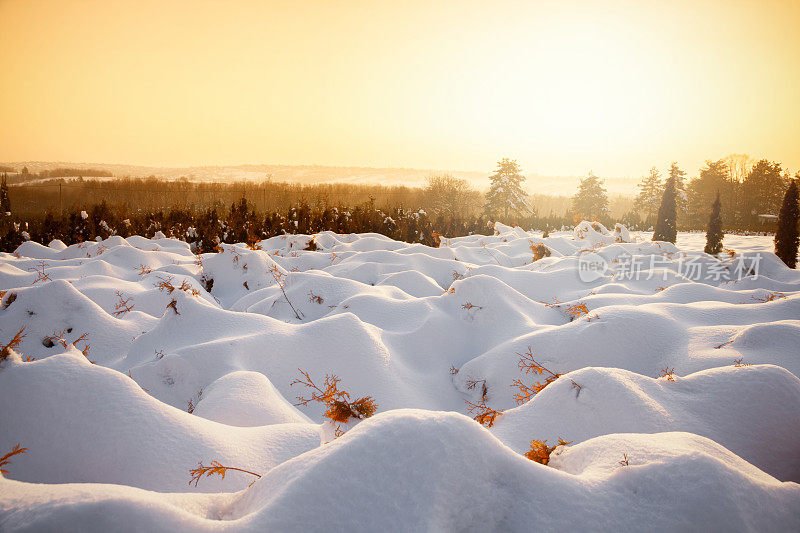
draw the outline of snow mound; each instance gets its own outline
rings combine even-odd
[[[281,395],[263,374],[247,371],[239,371],[229,373],[215,381],[204,391],[194,410],[195,415],[224,424],[243,427],[287,423],[311,423],[310,419],[302,414]]]
[[[136,489],[85,485],[54,487],[0,481],[13,496],[0,503],[0,516],[12,530],[24,527],[43,529],[63,522],[74,528],[97,529],[111,522],[107,513],[126,518],[113,529],[132,530],[145,524],[150,531],[185,530],[373,531],[378,530],[502,530],[507,531],[593,529],[602,524],[603,528],[629,530],[641,528],[658,531],[702,529],[706,523],[725,531],[745,531],[755,527],[768,530],[792,530],[800,526],[800,486],[779,482],[707,438],[687,433],[619,434],[602,436],[559,451],[545,467],[511,451],[482,427],[460,414],[399,410],[366,420],[340,439],[279,465],[244,491],[232,496],[170,495],[158,501],[155,494]],[[629,465],[619,464],[625,453]]]
[[[532,462],[508,449],[480,426],[458,414],[400,410],[380,415],[358,425],[342,439],[276,467],[235,502],[226,518],[247,520],[260,526],[280,530],[296,528],[297,501],[315,501],[313,508],[303,508],[303,527],[308,529],[377,530],[397,524],[412,530],[469,530],[478,527],[491,530],[590,529],[599,522],[609,528],[630,528],[631,524],[644,523],[656,530],[678,529],[710,520],[724,529],[741,530],[751,523],[787,527],[800,523],[800,512],[789,503],[800,499],[800,486],[781,483],[708,439],[685,433],[603,436],[568,450],[561,459],[565,472]],[[634,465],[626,471],[618,464],[627,449]],[[667,500],[671,503],[670,513],[656,512]],[[331,513],[340,508],[357,508],[357,513]],[[576,464],[586,465],[582,471],[571,472]],[[417,511],[409,517],[408,508]],[[647,491],[636,490],[646,484]],[[682,498],[673,498],[677,490]]]
[[[0,477],[0,530],[262,531],[267,530],[536,530],[616,529],[629,530],[800,530],[800,451],[796,437],[800,432],[800,272],[787,268],[771,251],[770,237],[725,236],[725,245],[736,250],[716,257],[703,253],[704,235],[679,233],[677,245],[652,241],[649,234],[583,221],[573,230],[543,234],[495,223],[494,234],[443,238],[437,248],[395,241],[378,234],[281,235],[254,244],[222,244],[217,253],[193,254],[188,244],[165,236],[116,238],[72,245],[25,243],[13,254],[0,254],[0,456],[20,442],[29,452],[12,457],[8,478]],[[325,394],[326,378],[350,401],[369,396],[377,406],[376,416],[333,424],[326,418],[326,403],[297,398]],[[533,438],[554,444],[560,436],[573,443],[556,448],[547,467],[524,457]],[[233,469],[189,486],[190,468],[215,461]],[[519,406],[519,386],[545,380],[550,374],[564,374]],[[490,430],[473,421],[476,405],[499,412]],[[547,370],[527,374],[523,357],[530,357]]]
[[[12,359],[5,362],[0,370],[0,404],[10,408],[0,409],[0,449],[9,449],[20,441],[30,450],[14,460],[13,479],[40,483],[112,483],[162,491],[230,491],[245,488],[251,479],[234,473],[224,479],[212,478],[195,488],[188,486],[188,470],[201,461],[233,462],[241,467],[262,471],[319,445],[319,427],[311,424],[282,424],[252,428],[233,427],[206,420],[166,405],[151,397],[127,375],[89,363],[82,354],[73,351],[30,363]]]
[[[97,304],[78,291],[72,284],[63,280],[56,280],[51,282],[13,290],[15,297],[0,314],[0,328],[11,333],[12,325],[16,328],[25,327],[25,335],[19,350],[26,355],[38,359],[57,353],[64,348],[59,339],[71,344],[77,342],[80,350],[89,345],[88,358],[102,364],[110,364],[121,356],[135,337],[148,322],[145,318],[139,322],[122,320],[110,315]],[[77,341],[84,334],[85,340]]]
[[[577,443],[608,433],[655,433],[669,431],[684,431],[708,437],[778,479],[800,481],[800,443],[796,438],[800,431],[800,380],[784,369],[769,365],[741,367],[720,367],[669,380],[651,378],[623,370],[603,368],[585,368],[568,374],[547,387],[530,401],[503,414],[492,428],[494,435],[520,453],[526,452],[532,435],[555,442],[559,436]]]

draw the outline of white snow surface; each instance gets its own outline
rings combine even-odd
[[[789,269],[772,254],[772,237],[725,235],[724,246],[733,250],[716,258],[703,253],[704,235],[679,233],[677,245],[649,241],[650,235],[583,221],[574,231],[543,234],[496,224],[495,235],[444,239],[439,249],[395,241],[378,234],[287,235],[264,240],[253,250],[242,244],[221,246],[221,252],[194,256],[186,243],[167,238],[119,237],[76,245],[24,243],[12,254],[0,253],[0,345],[5,345],[23,325],[25,337],[0,366],[0,457],[19,442],[29,451],[13,457],[0,481],[0,531],[541,531],[606,530],[635,531],[800,531],[800,272]],[[375,416],[341,425],[338,438],[320,403],[298,404],[300,369],[321,384],[326,374],[336,374],[352,399],[370,395],[379,406]],[[523,372],[519,361],[525,353],[559,377],[519,406],[514,379],[529,385],[548,376]],[[213,461],[261,474],[260,478],[234,470],[189,485],[189,469]],[[523,456],[533,438],[554,444],[561,438],[572,443],[555,448],[546,467]],[[502,412],[489,429],[472,420],[465,401],[478,402],[485,393],[485,404]],[[603,266],[586,278],[584,258],[592,257]],[[533,245],[545,244],[551,255],[533,262]],[[624,269],[626,257],[643,265],[635,277]],[[689,275],[686,265],[701,264],[707,276]],[[312,237],[318,250],[305,250]]]

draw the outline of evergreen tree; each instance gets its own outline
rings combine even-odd
[[[669,172],[669,176],[674,180],[677,194],[676,199],[676,209],[682,220],[683,220],[687,212],[688,204],[688,197],[685,188],[684,179],[686,172],[679,168],[676,162],[673,161],[670,166]]]
[[[781,174],[781,163],[771,163],[763,158],[755,164],[745,178],[742,184],[742,209],[746,223],[753,225],[758,222],[758,214],[775,214],[780,208],[786,185]]]
[[[667,179],[665,188],[659,209],[652,241],[665,241],[675,243],[677,236],[677,228],[676,224],[677,210],[677,192],[675,179],[671,176]]]
[[[642,218],[646,222],[657,213],[663,191],[659,172],[656,167],[651,168],[649,176],[642,179],[638,186],[640,191],[634,202],[634,209]]]
[[[693,227],[700,227],[707,222],[709,214],[709,207],[712,205],[717,192],[721,192],[721,198],[725,207],[722,212],[723,222],[728,227],[736,225],[733,216],[733,210],[734,196],[724,194],[731,188],[729,169],[726,160],[706,161],[705,167],[701,168],[698,177],[690,182],[688,188],[688,224]]]
[[[5,213],[11,212],[11,207],[10,200],[8,195],[7,174],[2,174],[2,180],[0,184],[0,216],[5,216]]]
[[[786,191],[780,211],[778,219],[778,226],[774,240],[775,244],[775,253],[789,268],[796,268],[798,249],[800,242],[800,233],[798,229],[798,223],[800,220],[800,199],[798,195],[798,184],[796,178],[790,184]]]
[[[508,220],[510,214],[518,215],[523,213],[533,215],[533,209],[529,202],[526,194],[520,185],[526,178],[520,174],[520,167],[516,161],[505,158],[500,161],[494,174],[490,176],[490,188],[486,195],[486,212],[492,214],[503,213],[504,219]]]
[[[591,220],[596,220],[605,217],[609,214],[608,199],[606,191],[601,180],[591,172],[586,178],[581,180],[578,191],[572,199],[572,210],[576,219]]]
[[[707,240],[704,252],[715,256],[723,250],[722,243],[724,235],[722,228],[721,205],[720,194],[718,191],[712,208],[712,212],[710,216],[706,236]]]

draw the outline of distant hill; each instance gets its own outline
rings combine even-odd
[[[341,183],[423,186],[427,177],[434,174],[448,173],[467,180],[477,189],[487,189],[490,172],[441,170],[429,169],[351,167],[308,165],[283,165],[251,164],[224,166],[158,167],[118,164],[24,161],[0,163],[0,166],[21,170],[25,165],[31,173],[54,170],[59,168],[96,169],[109,172],[115,177],[144,177],[153,176],[165,179],[186,178],[195,181],[232,181],[236,180],[261,181],[269,177],[273,180],[310,184],[330,182]],[[527,188],[532,193],[569,196],[577,189],[580,176],[548,176],[528,175]],[[638,180],[634,178],[612,178],[604,178],[609,194],[633,195]]]

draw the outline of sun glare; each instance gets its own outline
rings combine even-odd
[[[164,165],[270,162],[487,170],[499,154],[514,154],[532,173],[576,176],[592,168],[609,175],[639,175],[656,162],[662,164],[679,154],[687,168],[696,168],[706,159],[751,150],[800,168],[796,142],[800,137],[799,72],[784,65],[800,63],[796,26],[800,7],[786,1],[761,10],[756,3],[732,2],[721,5],[690,2],[504,2],[493,5],[476,2],[408,3],[310,3],[241,2],[234,11],[223,4],[96,2],[18,2],[0,2],[0,17],[9,23],[0,37],[0,65],[8,80],[0,109],[6,129],[0,144],[0,160],[32,159],[110,161]],[[31,31],[46,37],[30,40]]]

